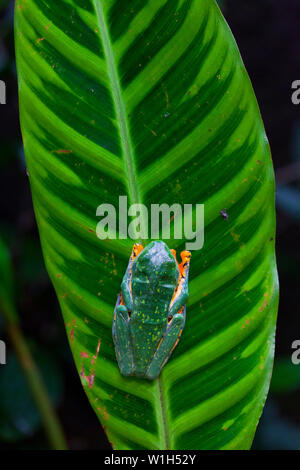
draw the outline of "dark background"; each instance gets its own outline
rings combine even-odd
[[[270,394],[253,445],[253,449],[300,449],[300,367],[291,364],[292,342],[300,337],[300,268],[300,252],[299,248],[300,224],[300,106],[293,105],[291,99],[293,80],[300,80],[299,46],[300,40],[300,0],[225,0],[220,2],[225,16],[237,41],[256,93],[271,146],[276,174],[277,186],[277,254],[281,291],[277,336],[275,368]],[[22,147],[18,118],[17,84],[14,57],[13,22],[13,0],[0,0],[0,79],[7,83],[7,105],[0,106],[0,233],[8,245],[12,254],[19,311],[23,330],[30,343],[60,417],[70,449],[108,449],[109,445],[84,393],[73,362],[55,294],[44,267],[32,205]],[[48,445],[38,415],[11,349],[8,344],[9,361],[1,370],[0,381],[0,449],[47,449]],[[0,338],[5,340],[5,332],[0,317]]]

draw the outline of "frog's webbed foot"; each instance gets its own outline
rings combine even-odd
[[[129,329],[129,318],[128,311],[125,305],[121,304],[122,298],[121,294],[120,294],[117,301],[114,314],[113,325],[113,337],[115,345],[117,361],[122,375],[127,376],[132,375],[134,367],[133,362],[133,355],[132,350],[131,339]]]
[[[184,305],[181,313],[175,314],[170,321],[161,342],[158,347],[150,366],[145,376],[150,380],[156,379],[159,375],[162,369],[170,357],[173,351],[177,345],[180,339],[181,334],[184,327],[186,314],[186,309]]]

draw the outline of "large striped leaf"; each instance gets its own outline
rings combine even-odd
[[[274,254],[274,180],[269,148],[252,88],[234,40],[214,0],[16,0],[16,45],[20,95],[21,123],[34,203],[46,265],[57,293],[77,367],[90,402],[116,449],[246,449],[250,446],[268,389],[272,365],[277,297],[277,281]],[[128,195],[130,203],[159,204],[205,203],[205,243],[203,249],[193,252],[186,326],[180,343],[157,381],[121,377],[116,361],[111,332],[114,306],[133,243],[130,239],[99,240],[96,235],[96,208],[102,203],[118,204],[119,195]],[[170,240],[168,246],[182,250],[186,241]]]

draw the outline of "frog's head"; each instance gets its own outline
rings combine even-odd
[[[158,303],[163,308],[167,308],[169,305],[178,282],[179,274],[178,264],[174,256],[166,244],[161,241],[153,241],[143,249],[134,262],[132,270],[132,287],[134,298],[147,298],[152,297],[153,306]]]

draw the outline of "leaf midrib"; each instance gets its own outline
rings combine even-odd
[[[108,29],[104,14],[103,8],[100,1],[96,0],[93,0],[98,22],[98,29],[101,42],[103,46],[105,56],[108,70],[108,74],[110,81],[113,100],[117,116],[123,153],[126,174],[128,178],[129,185],[128,187],[131,204],[137,204],[141,202],[140,192],[138,186],[134,159],[134,155],[131,141],[125,106],[123,101],[119,77],[118,78],[118,73]]]
[[[131,204],[141,204],[142,202],[135,165],[134,154],[129,129],[126,110],[122,95],[121,87],[112,46],[102,4],[99,0],[93,0],[93,2],[97,18],[99,35],[103,48],[108,70],[108,75],[110,80],[112,96],[115,108],[120,134],[124,160],[124,169],[127,177],[129,197]],[[160,410],[156,410],[161,422],[161,426],[159,426],[161,433],[162,450],[169,450],[170,446],[169,432],[167,423],[166,406],[162,381],[160,377],[156,380],[157,392],[159,399]],[[144,221],[141,219],[141,234],[147,233],[145,229]]]

